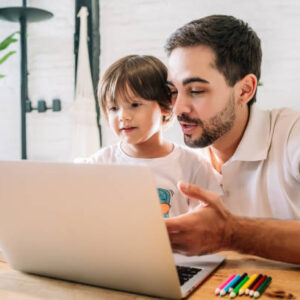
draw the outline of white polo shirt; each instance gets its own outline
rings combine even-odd
[[[300,112],[287,108],[277,109],[270,111],[263,111],[254,106],[250,109],[250,115],[247,127],[240,143],[233,156],[222,166],[222,175],[217,175],[224,194],[223,201],[233,214],[241,216],[259,218],[294,219],[300,219]],[[205,155],[207,158],[208,149],[204,149]]]

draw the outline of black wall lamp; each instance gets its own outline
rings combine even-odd
[[[21,159],[27,159],[26,140],[26,112],[30,112],[35,108],[31,108],[31,103],[28,97],[28,80],[27,57],[27,22],[38,22],[43,21],[49,19],[53,17],[52,13],[48,11],[36,8],[30,7],[26,7],[26,0],[23,0],[22,7],[10,7],[0,8],[0,18],[12,22],[20,22],[21,49]],[[45,103],[39,102],[37,110],[41,112],[48,109]],[[60,111],[60,99],[54,99],[59,101],[56,101],[52,106],[53,111],[59,107]]]

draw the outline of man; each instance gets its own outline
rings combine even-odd
[[[215,15],[196,20],[183,26],[170,36],[165,46],[169,59],[169,71],[168,82],[174,102],[174,111],[182,127],[186,144],[191,147],[205,147],[205,151],[212,165],[217,172],[224,194],[220,195],[183,182],[178,185],[181,192],[190,198],[204,202],[206,206],[188,214],[166,220],[168,230],[172,245],[175,251],[190,255],[210,253],[222,250],[232,250],[287,262],[300,263],[300,113],[289,109],[282,109],[270,111],[262,111],[252,105],[256,100],[256,90],[259,79],[262,53],[259,39],[256,34],[246,23],[231,16]]]

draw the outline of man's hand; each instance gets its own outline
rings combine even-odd
[[[166,219],[166,224],[170,238],[173,250],[176,252],[188,255],[201,255],[227,249],[230,244],[231,235],[234,228],[234,217],[224,205],[219,195],[213,192],[201,188],[195,185],[179,182],[178,187],[181,192],[189,198],[201,201],[205,205],[200,205],[198,208],[191,212],[174,218]]]
[[[181,182],[178,185],[181,192],[189,198],[201,201],[203,205],[191,212],[174,218],[166,219],[166,224],[169,234],[173,251],[187,255],[199,255],[213,253],[222,250],[233,250],[243,253],[255,255],[271,259],[300,264],[300,220],[251,219],[232,215],[222,202],[221,197],[216,193],[202,189],[194,185]]]

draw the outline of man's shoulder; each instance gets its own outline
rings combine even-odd
[[[282,155],[287,158],[287,160],[293,168],[296,168],[295,174],[299,175],[299,162],[300,154],[299,150],[300,146],[300,111],[295,110],[290,108],[282,108],[278,109],[275,109],[270,112],[271,130],[271,148],[274,155]]]
[[[270,120],[271,130],[275,136],[281,135],[279,136],[283,137],[286,136],[287,138],[290,134],[290,133],[299,128],[300,124],[300,111],[290,108],[289,108],[283,107],[285,108],[274,109],[270,111]],[[300,131],[298,134],[299,134],[300,137]]]
[[[257,136],[257,134],[263,135],[267,138],[269,135],[269,142],[275,137],[280,135],[281,137],[288,136],[290,131],[292,131],[296,124],[300,124],[300,111],[292,108],[285,107],[272,109],[273,110],[264,110],[255,106],[251,108],[250,119],[249,123],[250,131],[254,131],[254,136]]]
[[[284,107],[283,108],[279,108],[271,110],[270,112],[271,122],[274,124],[291,124],[295,122],[299,122],[300,118],[300,110],[296,110],[292,108]]]

